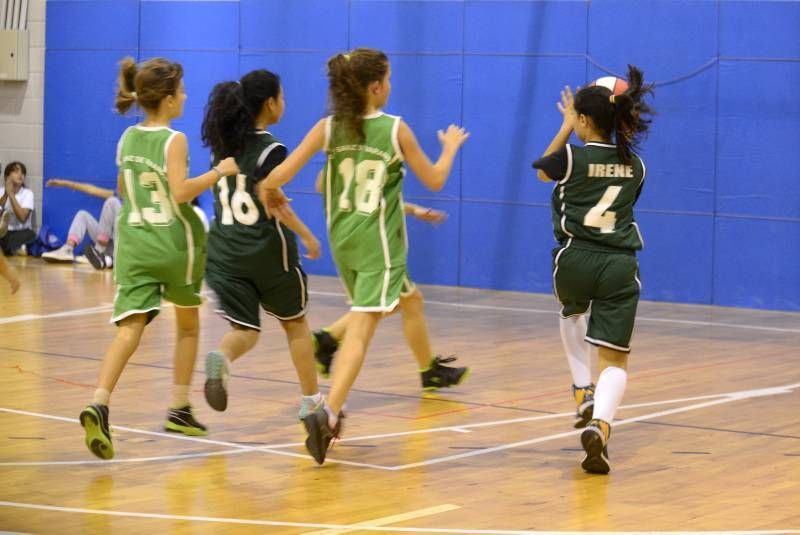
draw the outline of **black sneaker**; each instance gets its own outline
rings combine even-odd
[[[79,417],[80,422],[85,431],[85,443],[87,447],[93,454],[102,459],[107,460],[113,458],[114,454],[114,450],[108,423],[109,408],[105,405],[97,404],[92,404],[84,408]]]
[[[169,408],[167,420],[164,427],[166,431],[180,433],[191,436],[207,436],[207,428],[202,424],[196,421],[192,413],[191,404],[184,407],[180,408]]]
[[[308,415],[302,420],[308,434],[305,444],[308,451],[319,465],[323,464],[330,444],[332,440],[339,437],[342,429],[342,424],[344,417],[343,413],[339,412],[339,418],[335,427],[331,428],[328,422],[328,414],[323,405],[318,408],[318,409]]]
[[[427,391],[458,385],[467,379],[471,372],[471,368],[467,367],[452,367],[444,366],[443,364],[455,361],[457,359],[454,355],[443,359],[440,355],[436,355],[431,361],[429,368],[421,372],[422,388]]]
[[[572,385],[573,396],[577,405],[574,423],[574,428],[584,428],[592,418],[593,414],[595,385],[591,384],[586,387],[578,387]]]
[[[328,332],[324,330],[318,330],[313,332],[313,339],[316,363],[317,371],[322,377],[327,378],[330,376],[330,372],[334,357],[339,347],[339,342]]]
[[[98,270],[102,270],[106,269],[105,254],[100,252],[91,244],[87,244],[83,250],[83,254],[94,268]]]
[[[581,443],[586,454],[581,463],[582,468],[587,472],[604,475],[609,473],[610,469],[610,464],[607,447],[607,443],[610,436],[610,424],[601,419],[592,419],[584,430],[581,435]]]

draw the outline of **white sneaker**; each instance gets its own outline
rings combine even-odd
[[[90,263],[88,259],[85,255],[79,255],[81,256],[76,256],[74,259],[75,262],[79,264],[89,265]]]
[[[75,259],[72,245],[66,244],[56,250],[44,253],[41,256],[45,261],[50,262],[73,263]]]

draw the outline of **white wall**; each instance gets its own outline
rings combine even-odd
[[[28,170],[26,185],[33,190],[36,198],[36,207],[35,212],[37,228],[41,224],[42,204],[43,143],[44,46],[45,36],[45,0],[29,0],[28,29],[30,33],[29,72],[28,80],[24,82],[0,81],[0,162],[5,166],[8,162],[16,160],[23,162]]]

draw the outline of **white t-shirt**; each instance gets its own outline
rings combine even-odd
[[[17,202],[22,208],[26,208],[32,210],[25,222],[19,221],[11,205],[11,200],[7,199],[3,210],[10,212],[9,230],[13,231],[33,228],[34,193],[31,190],[23,186],[15,196]],[[5,194],[5,189],[0,186],[0,198]]]

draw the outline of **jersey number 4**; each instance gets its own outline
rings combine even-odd
[[[616,222],[616,212],[608,211],[608,209],[618,197],[622,189],[622,186],[609,186],[605,191],[599,202],[586,213],[583,221],[583,225],[589,227],[599,228],[601,233],[606,234],[613,233]]]
[[[128,215],[127,222],[129,226],[141,226],[144,220],[151,225],[162,226],[169,225],[175,219],[170,197],[156,172],[143,172],[138,175],[138,181],[140,186],[150,191],[150,206],[140,208],[136,201],[133,170],[124,168],[124,179],[127,191],[131,204],[131,210]]]
[[[254,225],[259,219],[259,212],[255,203],[252,197],[246,190],[246,175],[240,173],[236,178],[236,189],[231,196],[230,194],[227,177],[222,177],[217,183],[219,190],[219,200],[222,211],[220,224],[226,225],[230,225],[234,224],[234,220],[244,225]]]
[[[346,158],[338,164],[337,172],[345,185],[338,201],[340,211],[348,212],[353,210],[353,200],[351,200],[351,193],[353,182],[355,182],[355,191],[354,195],[355,207],[358,212],[367,215],[373,213],[378,208],[381,198],[381,193],[386,173],[386,164],[380,160],[364,160],[355,165],[353,158]]]

